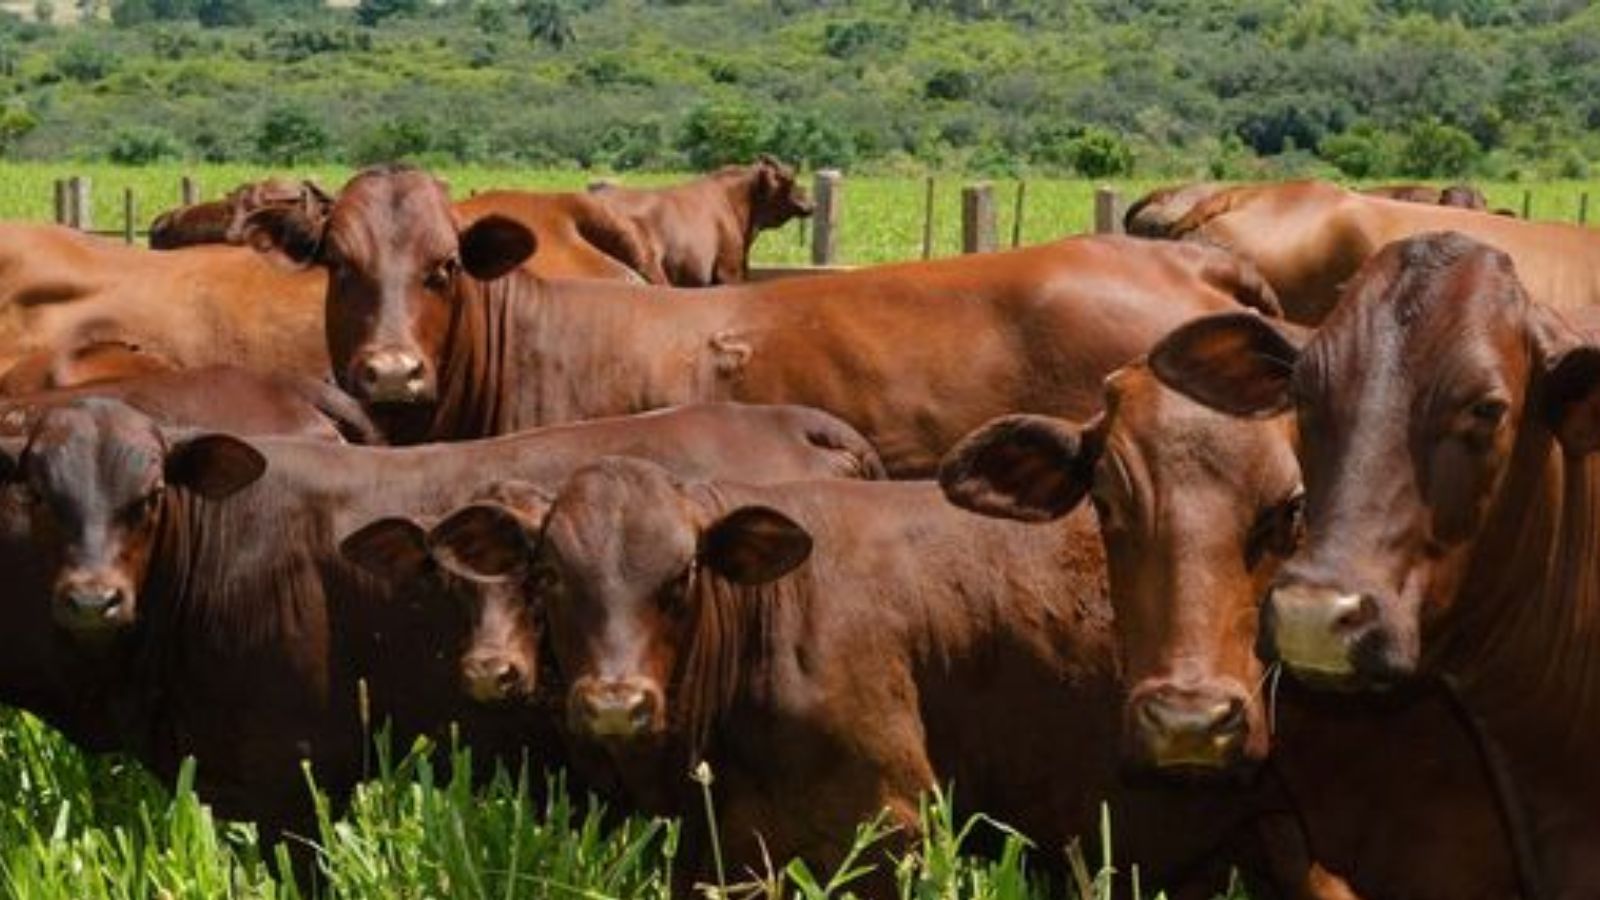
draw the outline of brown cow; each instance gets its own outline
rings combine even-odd
[[[1487,210],[1487,200],[1483,193],[1474,186],[1463,184],[1452,185],[1442,188],[1425,185],[1408,184],[1380,186],[1363,189],[1361,193],[1370,196],[1416,203],[1436,205],[1482,211]]]
[[[247,216],[258,209],[270,206],[297,207],[314,216],[324,215],[333,198],[313,181],[278,178],[271,179],[240,185],[223,198],[173,209],[159,215],[150,226],[149,241],[151,249],[164,250],[203,244],[241,244],[243,240],[242,226]]]
[[[1150,192],[1130,205],[1124,215],[1124,230],[1130,235],[1149,238],[1165,238],[1170,236],[1171,228],[1179,221],[1199,202],[1219,192],[1227,189],[1227,185],[1217,182],[1196,182],[1160,188]]]
[[[649,811],[688,816],[687,841],[705,835],[701,800],[685,774],[702,758],[712,768],[721,846],[735,872],[794,857],[831,872],[849,848],[858,825],[885,810],[901,844],[915,837],[921,793],[953,780],[956,800],[1019,828],[1044,848],[1035,861],[1059,866],[1058,849],[1075,835],[1093,835],[1100,801],[1109,801],[1120,860],[1141,864],[1147,885],[1164,885],[1184,896],[1212,896],[1222,875],[1218,847],[1250,837],[1262,811],[1223,792],[1127,784],[1117,775],[1118,685],[1098,542],[1087,514],[1044,529],[975,517],[950,507],[931,483],[798,482],[762,488],[722,481],[688,484],[643,460],[609,459],[578,470],[553,500],[520,510],[480,502],[449,516],[435,532],[445,560],[465,575],[522,581],[544,604],[555,662],[567,688],[566,720],[582,746],[608,757],[630,800]],[[1282,863],[1292,896],[1340,896],[1307,892],[1304,856]],[[685,877],[710,875],[706,857],[690,851]]]
[[[515,269],[535,246],[527,229],[501,217],[487,217],[458,233],[443,186],[421,171],[384,169],[358,175],[343,191],[325,228],[280,210],[262,211],[253,221],[262,236],[302,263],[337,267],[329,289],[329,344],[338,381],[369,405],[393,440],[470,438],[525,427],[701,400],[798,403],[829,410],[865,433],[897,476],[929,473],[953,441],[993,415],[1020,409],[1084,415],[1099,404],[1099,380],[1177,324],[1203,313],[1249,305],[1272,310],[1274,300],[1250,268],[1211,248],[1086,237],[1008,253],[873,268],[839,275],[692,291],[573,281],[544,281]]]
[[[430,598],[438,583],[371,578],[341,559],[338,539],[380,516],[437,514],[466,502],[483,478],[516,478],[548,486],[597,453],[645,454],[695,476],[727,472],[754,479],[856,475],[871,470],[871,448],[839,422],[813,410],[725,406],[696,407],[512,436],[489,442],[398,450],[164,431],[125,405],[95,399],[46,411],[24,441],[0,437],[0,577],[7,586],[0,670],[16,680],[0,686],[5,702],[45,704],[39,713],[133,752],[167,779],[189,754],[199,759],[199,790],[224,816],[256,818],[270,825],[303,824],[308,804],[298,760],[309,757],[320,785],[339,793],[360,776],[365,730],[356,679],[365,678],[373,725],[391,718],[397,735],[435,733],[457,718],[470,745],[489,755],[538,735],[543,718],[521,709],[478,711],[458,695],[449,645],[462,626],[460,612]],[[98,615],[78,607],[78,592],[90,600],[116,593]],[[53,619],[73,630],[65,642]]]
[[[1107,381],[1106,413],[1084,427],[1035,415],[1006,417],[982,428],[949,454],[940,474],[947,493],[958,505],[991,515],[1028,520],[1054,519],[1092,496],[1101,523],[1123,677],[1129,688],[1123,718],[1123,754],[1136,766],[1182,775],[1219,773],[1252,766],[1264,759],[1270,738],[1264,689],[1270,678],[1252,652],[1259,599],[1300,536],[1300,475],[1286,417],[1242,421],[1208,409],[1159,384],[1144,365],[1130,365]],[[1274,708],[1269,779],[1240,794],[1240,803],[1262,802],[1260,791],[1286,787],[1318,860],[1365,897],[1506,899],[1520,887],[1495,793],[1472,739],[1447,699],[1423,690],[1373,701],[1323,701],[1286,685]]]
[[[337,388],[319,381],[293,375],[265,375],[229,366],[210,366],[197,369],[161,372],[122,378],[110,383],[92,383],[0,399],[0,434],[25,435],[45,411],[89,396],[119,400],[166,426],[201,426],[242,436],[281,436],[372,444],[382,443],[382,438],[359,405]]]
[[[1321,321],[1333,308],[1342,288],[1379,249],[1396,240],[1426,232],[1457,231],[1497,247],[1514,258],[1524,283],[1535,301],[1560,309],[1600,304],[1600,235],[1588,228],[1560,223],[1530,222],[1461,209],[1423,205],[1366,196],[1318,181],[1246,186],[1225,190],[1197,204],[1173,229],[1172,236],[1223,246],[1252,261],[1275,289],[1290,320],[1311,325]]]
[[[586,278],[637,282],[648,280],[650,257],[649,243],[633,223],[615,213],[597,197],[579,193],[539,193],[524,191],[498,190],[480,194],[455,204],[459,224],[464,228],[489,215],[498,215],[518,222],[534,233],[538,249],[522,264],[527,271],[546,278]]]
[[[760,231],[780,228],[793,219],[810,217],[814,206],[791,167],[770,156],[762,155],[755,164],[726,166],[693,182],[661,188],[641,189],[606,185],[595,188],[593,193],[623,219],[632,224],[647,246],[640,270],[651,283],[693,288],[747,281],[750,253]]]
[[[1247,416],[1295,408],[1302,424],[1301,462],[1306,484],[1307,544],[1282,570],[1262,610],[1262,652],[1310,681],[1362,685],[1436,672],[1453,682],[1503,758],[1550,897],[1600,896],[1600,779],[1593,768],[1600,735],[1600,559],[1595,546],[1600,499],[1594,453],[1600,442],[1600,347],[1583,339],[1554,312],[1529,301],[1510,256],[1460,235],[1422,235],[1383,249],[1353,281],[1344,301],[1306,346],[1263,321],[1222,316],[1179,329],[1152,353],[1152,366],[1164,381],[1210,405]]]

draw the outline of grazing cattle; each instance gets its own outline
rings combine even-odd
[[[1470,185],[1458,184],[1440,188],[1424,185],[1393,185],[1368,188],[1361,191],[1364,195],[1408,202],[1455,207],[1479,211],[1487,210],[1487,199],[1479,189]]]
[[[584,278],[639,282],[647,279],[650,256],[649,243],[632,222],[615,214],[600,198],[578,193],[542,193],[502,190],[486,192],[455,204],[460,225],[467,227],[485,216],[498,215],[520,223],[534,234],[538,249],[522,264],[530,273],[548,278]]]
[[[1106,413],[1084,426],[1038,416],[1008,416],[982,428],[950,453],[940,475],[947,493],[956,504],[990,515],[1036,521],[1059,517],[1092,496],[1101,525],[1123,680],[1128,686],[1121,743],[1129,764],[1177,776],[1212,775],[1254,768],[1269,750],[1268,674],[1253,654],[1258,604],[1283,559],[1299,545],[1301,493],[1288,417],[1242,421],[1206,408],[1161,385],[1141,363],[1122,369],[1107,382]],[[1288,792],[1319,863],[1341,876],[1358,896],[1490,900],[1515,896],[1520,886],[1494,788],[1472,739],[1447,699],[1423,690],[1371,701],[1317,698],[1286,684],[1274,707],[1269,777],[1240,792],[1240,803],[1262,803],[1274,789]]]
[[[1261,651],[1308,681],[1366,685],[1437,673],[1454,685],[1502,758],[1549,897],[1600,896],[1600,780],[1593,765],[1600,743],[1600,496],[1594,452],[1600,442],[1600,350],[1549,310],[1530,301],[1510,256],[1462,235],[1421,235],[1384,249],[1355,277],[1343,302],[1307,343],[1262,321],[1220,316],[1179,329],[1151,354],[1152,367],[1165,382],[1209,405],[1244,416],[1295,409],[1301,424],[1300,458],[1306,486],[1307,542],[1278,575],[1262,610]]]
[[[163,371],[126,377],[107,383],[91,383],[0,399],[0,434],[26,435],[44,411],[90,397],[117,399],[166,426],[200,426],[241,436],[283,436],[367,444],[382,444],[382,438],[358,403],[331,385],[300,376],[265,375],[229,366],[212,366],[189,370]]]
[[[149,241],[151,249],[166,250],[202,244],[241,244],[243,240],[242,226],[247,216],[258,209],[270,206],[300,207],[309,215],[324,216],[332,198],[313,181],[278,178],[270,178],[263,181],[241,185],[221,199],[181,207],[162,213],[150,225]]]
[[[780,228],[792,219],[810,217],[814,206],[792,168],[764,154],[754,164],[726,166],[696,181],[664,188],[642,189],[604,185],[593,191],[616,215],[629,222],[645,242],[645,255],[640,270],[651,283],[693,288],[747,281],[750,252],[760,231]]]
[[[1580,226],[1557,223],[1530,222],[1461,209],[1408,203],[1365,196],[1320,181],[1237,187],[1219,193],[1197,204],[1170,232],[1170,236],[1223,246],[1253,262],[1277,293],[1289,320],[1314,325],[1330,313],[1343,287],[1369,258],[1390,242],[1427,232],[1456,231],[1497,247],[1511,256],[1533,300],[1562,310],[1600,303],[1600,234]]]
[[[490,216],[458,232],[442,185],[420,170],[380,169],[357,175],[342,193],[324,227],[282,210],[262,211],[251,225],[294,260],[335,267],[328,294],[329,345],[338,381],[369,406],[393,441],[470,438],[526,427],[704,400],[799,403],[830,411],[866,434],[895,476],[931,473],[948,445],[992,415],[1022,409],[1085,415],[1099,404],[1099,380],[1176,325],[1203,313],[1248,305],[1274,310],[1272,296],[1249,267],[1214,249],[1093,237],[966,259],[887,266],[838,275],[695,291],[678,291],[592,282],[544,281],[515,269],[536,244],[525,227]]]
[[[686,841],[705,835],[698,792],[685,775],[702,758],[714,772],[718,831],[731,868],[760,870],[761,859],[799,858],[830,872],[849,848],[858,823],[885,811],[901,843],[917,834],[919,796],[936,785],[954,782],[956,800],[1019,828],[1045,849],[1093,832],[1100,801],[1110,802],[1119,860],[1139,862],[1147,885],[1164,885],[1184,896],[1212,896],[1222,846],[1253,839],[1264,810],[1235,801],[1231,791],[1137,785],[1121,781],[1116,756],[1119,690],[1097,538],[1086,514],[1049,529],[972,517],[947,505],[932,484],[792,483],[762,488],[722,481],[687,484],[646,461],[611,459],[577,471],[554,499],[515,509],[479,502],[447,517],[434,534],[443,559],[469,577],[518,580],[543,603],[556,665],[566,689],[566,720],[580,747],[606,757],[631,802],[654,812],[690,816]],[[1308,861],[1293,853],[1272,872],[1291,896],[1341,896],[1307,890]],[[690,852],[685,876],[708,875],[707,859]],[[1049,868],[1062,860],[1048,848],[1036,859]]]
[[[513,478],[547,486],[596,453],[646,454],[695,475],[730,471],[749,478],[852,475],[873,471],[870,448],[847,428],[817,411],[763,407],[696,407],[518,435],[481,443],[397,450],[159,430],[147,416],[113,401],[89,400],[43,412],[25,439],[0,438],[0,561],[7,589],[0,652],[3,700],[27,706],[96,744],[128,749],[167,779],[186,755],[198,758],[198,790],[223,816],[255,818],[272,827],[303,825],[309,809],[298,760],[309,759],[319,784],[338,793],[360,776],[368,725],[392,719],[396,735],[436,734],[458,718],[464,739],[488,756],[538,735],[541,717],[523,709],[479,710],[459,698],[450,644],[464,617],[431,597],[435,582],[374,579],[341,559],[338,539],[379,517],[438,514],[466,502],[483,478]]]

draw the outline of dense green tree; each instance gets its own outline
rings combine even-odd
[[[577,41],[577,34],[566,8],[560,0],[522,0],[521,11],[526,23],[530,40],[542,43],[555,49],[560,50]]]
[[[293,166],[300,162],[322,158],[330,144],[329,135],[322,125],[305,110],[295,107],[277,107],[268,111],[262,119],[256,132],[255,141],[256,150],[262,161],[270,164]]]
[[[1401,174],[1418,177],[1456,177],[1468,174],[1481,155],[1481,149],[1471,135],[1460,129],[1440,122],[1436,119],[1430,119],[1416,125],[1407,132],[1400,150],[1398,168]]]

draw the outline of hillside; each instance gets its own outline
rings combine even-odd
[[[638,0],[363,0],[353,9],[330,9],[312,0],[110,0],[79,0],[87,25],[39,25],[13,16],[0,29],[0,152],[13,159],[207,160],[284,165],[409,157],[432,163],[630,169],[695,169],[766,150],[807,162],[891,171],[942,169],[1002,175],[1019,173],[1256,176],[1336,169],[1352,177],[1584,177],[1600,150],[1600,10],[1577,0],[1251,0],[1223,5],[1191,0],[932,0],[661,2]],[[65,19],[52,0],[32,7]]]

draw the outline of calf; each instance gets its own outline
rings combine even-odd
[[[1270,293],[1248,267],[1212,248],[1086,237],[1009,253],[881,267],[844,274],[688,292],[595,282],[545,281],[515,269],[536,246],[532,234],[516,223],[490,215],[459,231],[442,185],[418,170],[382,169],[360,174],[345,188],[325,225],[277,209],[253,218],[260,240],[304,263],[331,267],[327,335],[338,381],[367,403],[394,440],[451,439],[702,400],[799,403],[831,411],[867,435],[896,477],[931,473],[947,446],[987,418],[1016,409],[1087,415],[1099,404],[1099,380],[1176,325],[1206,311],[1275,307]]]
[[[604,185],[593,191],[617,216],[630,223],[645,245],[639,269],[651,283],[693,288],[747,281],[750,252],[760,231],[780,228],[792,219],[809,217],[814,207],[791,167],[765,154],[752,165],[726,166],[693,182],[650,190]]]
[[[1231,791],[1136,785],[1120,780],[1116,749],[1119,688],[1098,542],[1088,515],[1072,515],[1053,528],[1032,528],[972,516],[949,507],[931,484],[794,483],[762,488],[726,482],[687,484],[646,461],[612,459],[578,470],[553,500],[515,509],[480,502],[450,515],[434,532],[441,559],[470,577],[519,580],[543,603],[557,668],[567,688],[566,722],[582,746],[605,756],[632,802],[656,812],[696,817],[701,805],[685,775],[701,759],[714,771],[719,833],[732,866],[799,857],[826,870],[842,861],[859,823],[885,810],[902,843],[916,834],[920,794],[951,781],[962,804],[1020,828],[1041,846],[1044,866],[1061,863],[1054,851],[1074,836],[1094,833],[1100,801],[1110,802],[1119,859],[1140,863],[1148,884],[1210,897],[1230,840],[1250,838],[1264,809],[1237,802]],[[1296,897],[1308,893],[1308,863],[1300,855],[1271,870]],[[706,875],[705,858],[690,854],[688,875]],[[696,839],[706,824],[700,819],[685,833]]]
[[[200,760],[198,790],[223,816],[256,818],[268,826],[305,825],[309,810],[299,761],[308,758],[320,784],[339,794],[361,775],[367,724],[391,719],[397,735],[441,734],[447,722],[460,719],[466,740],[490,757],[541,733],[541,718],[522,710],[480,710],[459,701],[448,648],[460,624],[460,612],[431,598],[435,583],[373,579],[340,558],[339,539],[378,517],[437,514],[465,502],[483,477],[516,478],[548,485],[596,453],[639,453],[692,473],[729,471],[751,479],[856,474],[872,471],[871,450],[848,429],[818,412],[783,408],[699,407],[512,436],[491,442],[400,450],[167,431],[120,402],[91,399],[44,412],[25,440],[0,439],[0,554],[7,595],[1,669],[10,675],[0,694],[101,743],[123,747],[169,778],[186,755]],[[79,593],[99,601],[107,592],[116,601],[97,611],[80,609]]]
[[[1316,858],[1363,897],[1505,898],[1522,890],[1495,786],[1451,699],[1429,689],[1373,701],[1320,699],[1288,686],[1270,711],[1277,684],[1252,653],[1259,599],[1299,540],[1302,495],[1290,424],[1284,417],[1244,422],[1207,409],[1160,384],[1143,364],[1133,364],[1108,379],[1106,413],[1084,427],[1044,417],[1011,416],[985,426],[951,452],[941,472],[944,488],[955,503],[991,515],[1035,521],[1061,517],[1091,497],[1101,525],[1123,676],[1129,687],[1123,713],[1122,750],[1130,764],[1177,779],[1249,770],[1264,760],[1271,740],[1268,780],[1238,793],[1239,803],[1254,804],[1281,787],[1291,796]]]

